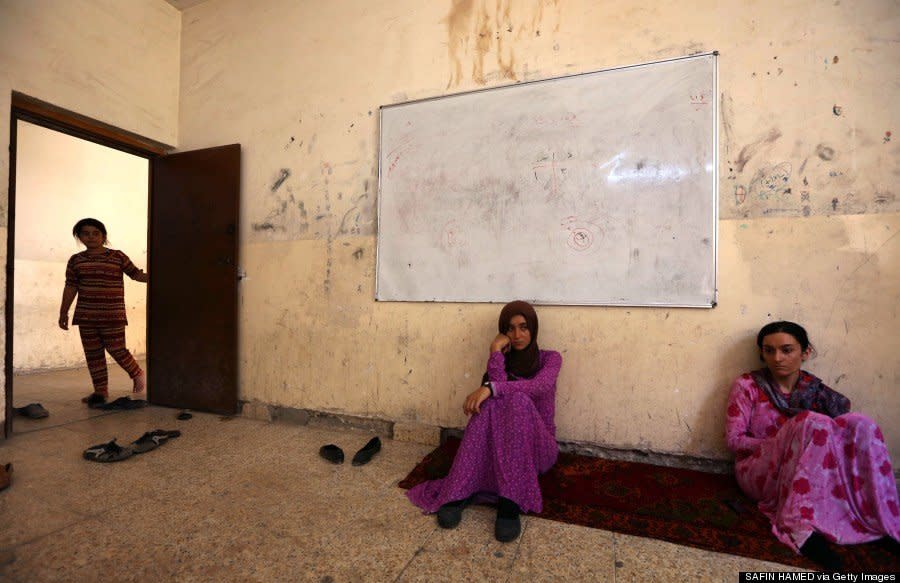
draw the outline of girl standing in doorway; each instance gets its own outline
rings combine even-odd
[[[136,267],[123,252],[107,248],[107,231],[104,223],[92,218],[86,218],[78,221],[73,228],[73,236],[87,247],[85,251],[74,254],[67,263],[65,284],[60,310],[59,327],[68,331],[68,311],[77,294],[78,300],[71,324],[78,325],[88,367],[95,391],[81,400],[91,408],[105,403],[108,396],[108,376],[105,354],[106,350],[133,380],[133,393],[142,393],[146,386],[146,375],[125,346],[125,328],[127,321],[124,297],[123,273],[136,281],[147,283],[149,275]]]

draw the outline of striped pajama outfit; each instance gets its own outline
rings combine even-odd
[[[125,328],[127,320],[124,298],[123,274],[135,279],[141,272],[123,252],[106,248],[104,253],[93,255],[83,252],[73,255],[68,262],[66,270],[66,287],[77,288],[77,302],[72,324],[78,325],[88,367],[95,392],[108,394],[108,376],[105,352],[109,353],[132,379],[143,372],[125,345]]]

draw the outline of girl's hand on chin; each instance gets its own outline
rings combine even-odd
[[[490,347],[490,351],[493,352],[501,351],[506,354],[510,348],[510,341],[509,337],[505,334],[499,333],[492,342]]]

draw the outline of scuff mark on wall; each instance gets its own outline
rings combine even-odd
[[[783,135],[778,128],[772,128],[766,135],[747,145],[742,148],[735,163],[735,167],[738,173],[742,172],[744,168],[751,158],[759,152],[761,148],[768,144],[772,144]]]
[[[722,118],[722,126],[725,139],[724,149],[727,156],[730,152],[734,138],[731,120],[733,116],[733,100],[730,95],[726,96],[726,94],[723,90],[720,97],[720,106]]]
[[[276,192],[291,175],[291,171],[287,168],[282,168],[280,171],[278,176],[270,188],[271,192]]]
[[[270,188],[270,196],[274,198],[268,212],[263,220],[250,224],[254,232],[261,233],[284,233],[290,238],[298,238],[306,234],[309,228],[309,222],[303,200],[296,200],[291,184],[282,186],[287,177],[282,180],[279,175],[280,184],[277,180]]]
[[[834,159],[835,155],[835,150],[832,148],[823,144],[819,144],[816,148],[816,155],[821,159],[825,161],[830,161]]]
[[[662,48],[650,52],[656,57],[674,57],[700,54],[706,52],[703,44],[695,41],[691,41],[683,45],[668,45]]]

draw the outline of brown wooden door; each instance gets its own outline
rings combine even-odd
[[[153,161],[151,178],[148,331],[148,398],[153,404],[227,414],[237,413],[237,251],[240,175],[240,145],[229,145],[163,156]]]

